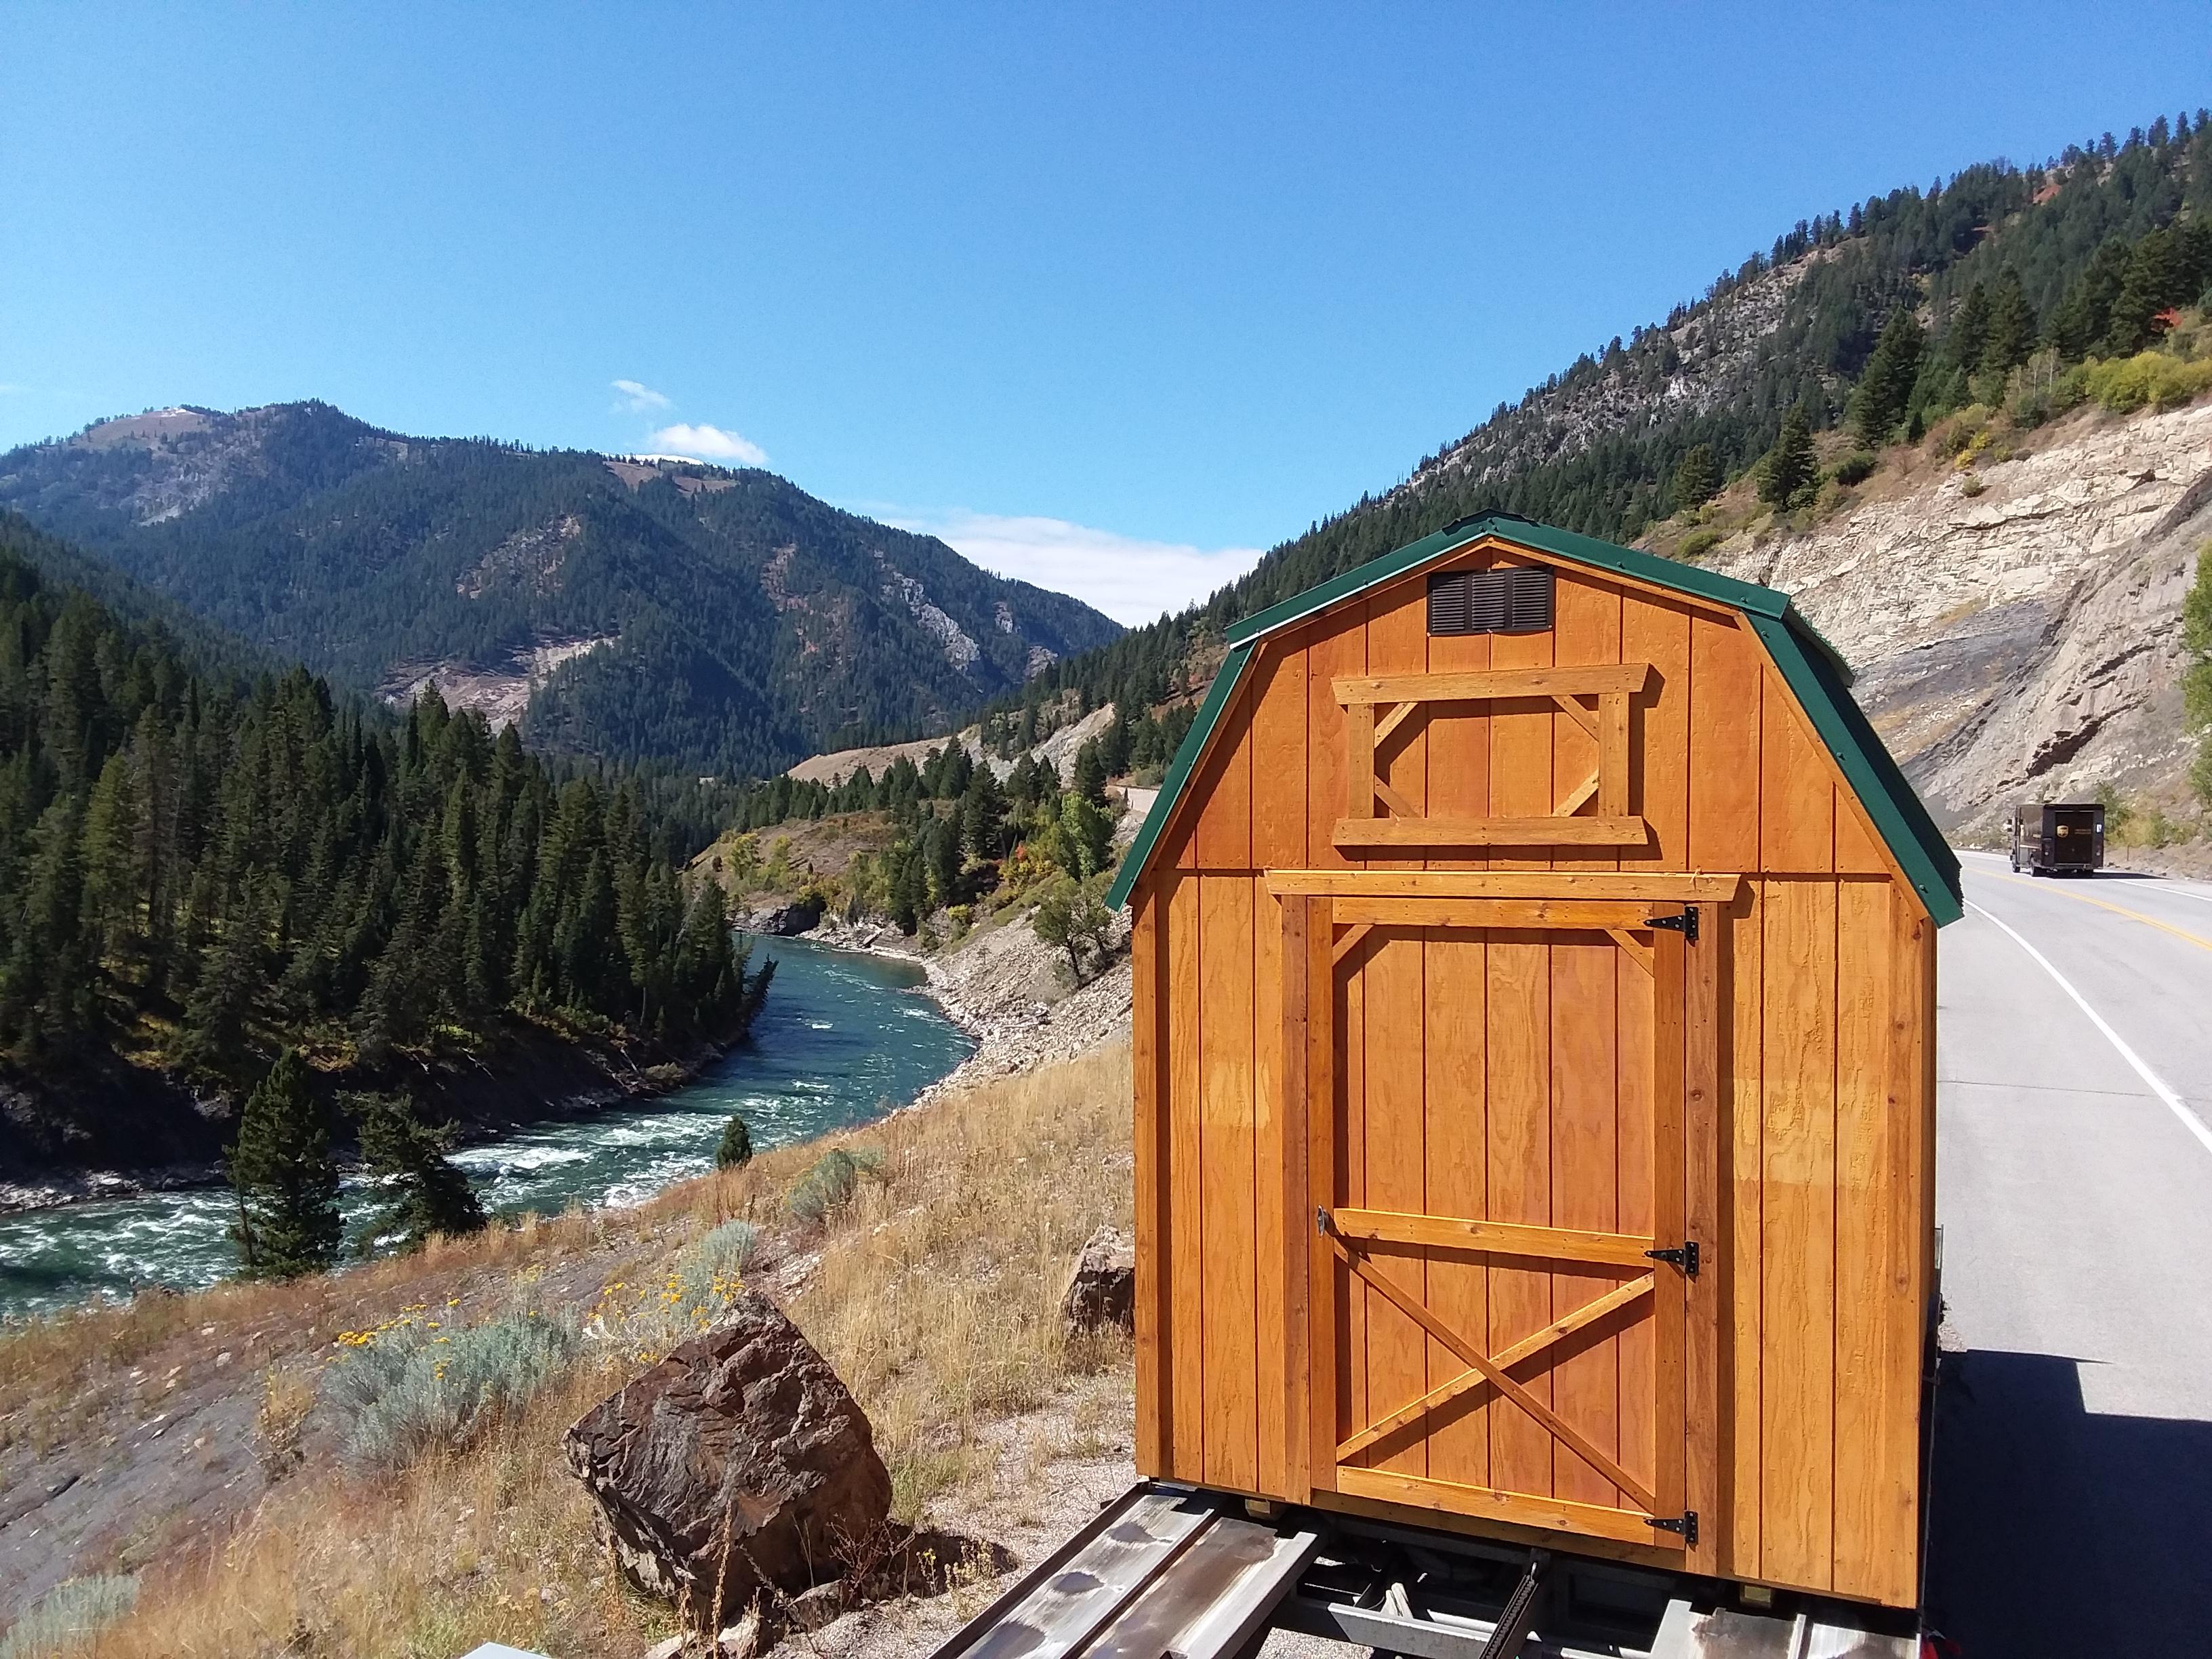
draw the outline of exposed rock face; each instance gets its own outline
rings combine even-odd
[[[1133,1332],[1134,1258],[1131,1242],[1111,1227],[1101,1227],[1086,1243],[1073,1267],[1062,1301],[1063,1316],[1072,1330],[1090,1331],[1113,1326]]]
[[[1982,494],[1966,494],[1967,474],[1935,470],[1920,486],[1845,512],[1808,535],[1723,552],[1715,568],[1785,589],[1858,671],[1857,698],[1942,823],[1977,829],[2015,799],[2080,797],[2103,783],[2160,799],[2178,799],[2194,743],[2180,716],[2180,609],[2199,548],[2212,533],[2212,404],[2163,414],[2078,416],[2030,454],[1978,471]]]
[[[770,904],[741,914],[735,923],[741,933],[777,937],[791,937],[807,933],[820,923],[823,913],[817,907],[802,901],[784,904]]]
[[[640,1588],[676,1601],[694,1626],[717,1630],[764,1591],[794,1593],[841,1575],[854,1553],[884,1527],[891,1487],[866,1418],[826,1362],[765,1297],[745,1292],[727,1325],[686,1342],[578,1421],[565,1440],[570,1465],[590,1488],[624,1572]]]

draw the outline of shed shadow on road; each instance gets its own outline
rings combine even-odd
[[[2057,1355],[1980,1351],[1944,1355],[1935,1417],[1929,1519],[1928,1621],[1959,1644],[1964,1658],[2200,1652],[2212,1622],[2212,1422],[2090,1413],[2083,1404],[2078,1360]]]

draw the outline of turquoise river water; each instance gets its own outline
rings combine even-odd
[[[891,960],[776,939],[755,947],[778,962],[775,978],[750,1038],[690,1085],[658,1099],[515,1132],[456,1152],[493,1215],[637,1202],[674,1181],[707,1170],[729,1115],[744,1115],[757,1148],[770,1147],[871,1121],[953,1069],[973,1046],[922,992],[920,970]],[[0,1217],[0,1316],[25,1315],[153,1283],[186,1288],[209,1284],[231,1272],[235,1256],[227,1232],[234,1210],[228,1188],[210,1186]],[[359,1196],[348,1183],[349,1222]]]

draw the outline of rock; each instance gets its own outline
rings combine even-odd
[[[890,1484],[866,1418],[826,1362],[767,1298],[750,1291],[737,1299],[728,1324],[688,1341],[580,1419],[565,1438],[569,1462],[598,1501],[599,1522],[626,1576],[641,1589],[675,1601],[693,1628],[714,1629],[763,1593],[794,1594],[839,1575],[851,1550],[881,1530],[890,1505]]]
[[[1133,1331],[1134,1264],[1133,1246],[1124,1236],[1110,1227],[1100,1227],[1086,1243],[1073,1267],[1062,1299],[1063,1316],[1072,1330],[1093,1331],[1109,1325]]]
[[[735,923],[739,931],[757,935],[791,937],[807,933],[817,926],[822,919],[822,911],[810,902],[799,901],[789,903],[767,905],[741,914]]]

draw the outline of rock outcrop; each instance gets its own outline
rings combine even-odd
[[[2081,797],[2101,784],[2166,804],[2179,800],[2195,741],[2180,716],[2180,610],[2199,549],[2212,534],[2212,403],[2163,414],[2078,416],[2013,460],[1962,473],[1943,465],[1800,536],[1723,548],[1716,568],[1785,589],[1858,671],[1856,696],[1942,823],[1968,831],[1984,826],[2014,799]]]
[[[1131,1241],[1112,1227],[1100,1227],[1086,1243],[1075,1262],[1062,1297],[1062,1316],[1072,1331],[1086,1332],[1116,1327],[1133,1333],[1134,1283],[1134,1253]]]
[[[690,1627],[717,1631],[763,1595],[792,1595],[841,1576],[884,1528],[891,1487],[866,1418],[824,1359],[764,1296],[744,1292],[726,1325],[684,1343],[581,1419],[566,1437],[568,1462],[597,1499],[599,1520],[626,1576],[640,1588],[676,1602]]]

